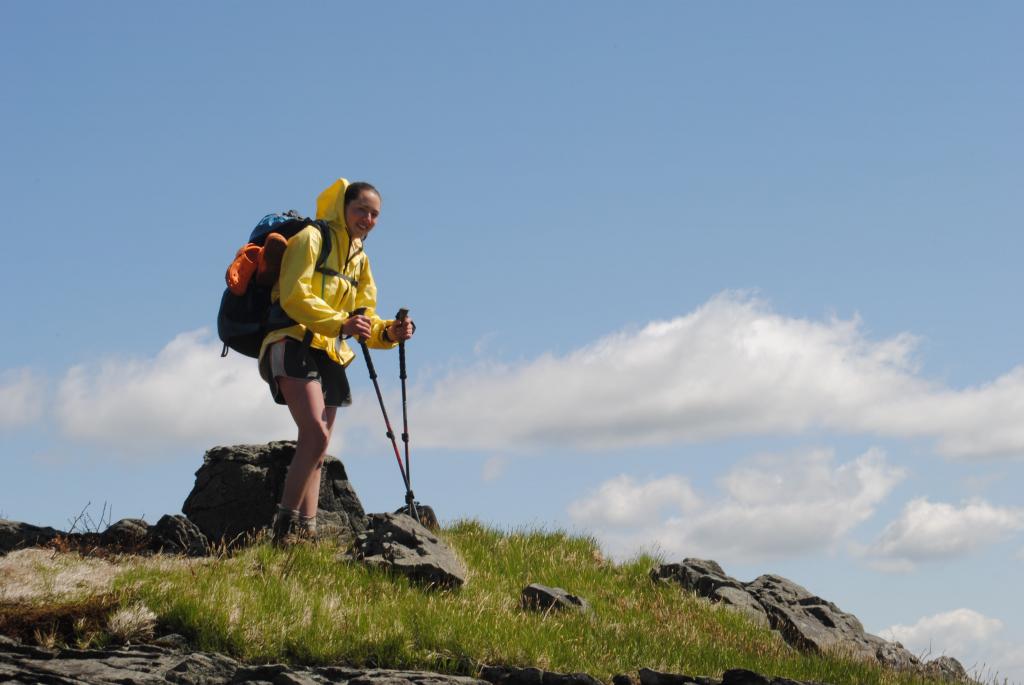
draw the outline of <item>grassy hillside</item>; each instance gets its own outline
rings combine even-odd
[[[615,673],[635,674],[642,667],[669,672],[717,676],[727,669],[740,667],[771,675],[843,685],[923,681],[839,656],[813,656],[796,653],[770,631],[756,627],[738,614],[695,597],[676,586],[653,583],[646,574],[659,561],[645,556],[620,565],[605,560],[594,540],[553,532],[500,532],[473,522],[461,522],[442,532],[469,567],[469,581],[461,590],[440,592],[421,588],[404,579],[345,560],[341,548],[328,543],[282,551],[263,544],[211,560],[185,561],[122,559],[110,582],[68,593],[45,592],[17,597],[0,595],[0,632],[25,632],[25,621],[15,619],[32,614],[35,641],[98,645],[119,639],[144,637],[155,621],[158,633],[179,632],[197,649],[223,652],[245,660],[423,669],[475,675],[480,664],[531,666],[562,672],[584,671],[608,682]],[[531,582],[561,587],[590,601],[590,614],[526,612],[519,606],[520,591]]]

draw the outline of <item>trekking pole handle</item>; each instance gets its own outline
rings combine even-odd
[[[366,311],[366,307],[361,307],[349,313],[349,318],[356,316],[361,316],[365,315]],[[365,343],[366,339],[360,335],[357,339],[362,343]]]
[[[405,339],[399,341],[400,380],[404,381],[407,377],[406,372],[405,345]],[[395,317],[396,321],[400,322],[404,322],[408,316],[409,310],[403,307],[399,309]]]

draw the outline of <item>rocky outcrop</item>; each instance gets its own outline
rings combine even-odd
[[[355,558],[367,564],[386,568],[405,575],[418,582],[441,587],[461,587],[467,578],[465,567],[454,551],[418,522],[404,514],[372,514],[369,518],[369,528],[357,536]]]
[[[531,667],[523,668],[503,666],[484,666],[480,673],[480,678],[494,685],[602,685],[601,681],[586,673],[559,673]]]
[[[245,541],[263,529],[270,526],[280,498],[287,469],[294,454],[295,442],[281,441],[260,445],[241,445],[212,448],[205,453],[203,465],[197,470],[195,484],[181,510],[210,541],[234,544]],[[342,539],[350,540],[367,528],[365,513],[340,461],[328,454],[322,467],[317,522],[322,535],[328,532]]]
[[[677,582],[686,589],[736,610],[746,615],[756,624],[767,627],[770,623],[766,610],[745,588],[741,582],[727,575],[718,563],[710,560],[686,559],[683,563],[664,564],[651,571],[652,579]]]
[[[837,651],[876,661],[889,668],[918,670],[927,673],[958,673],[952,664],[933,665],[935,661],[924,664],[898,642],[890,642],[866,632],[857,617],[840,609],[837,605],[813,594],[801,586],[779,575],[765,574],[748,583],[743,583],[727,575],[715,561],[686,559],[679,563],[662,565],[652,570],[650,576],[656,581],[675,582],[698,595],[742,611],[756,622],[776,630],[788,644],[799,650],[814,652]],[[962,666],[954,659],[950,659],[963,672]]]
[[[241,683],[266,684],[320,685],[329,683],[359,685],[486,685],[482,681],[471,678],[418,671],[383,670],[369,670],[330,666],[303,668],[278,664],[260,665],[246,665],[217,653],[185,653],[173,648],[150,645],[124,647],[101,650],[46,649],[24,645],[0,636],[0,682],[31,683],[45,683],[49,685],[77,685],[84,683],[135,685],[155,685],[169,683],[180,685],[232,685]]]
[[[421,671],[352,668],[343,666],[294,667],[281,664],[244,664],[218,653],[185,652],[175,647],[155,644],[117,647],[99,650],[51,649],[29,646],[0,636],[0,682],[43,683],[50,685],[77,685],[84,683],[131,685],[234,685],[244,683],[259,685],[508,685],[601,685],[601,681],[586,673],[562,673],[533,668],[498,666],[484,666],[480,668],[479,679]],[[743,669],[727,670],[720,679],[664,673],[641,668],[639,685],[813,685],[799,681],[769,677]],[[614,677],[616,685],[633,683],[629,676]],[[175,645],[174,635],[157,642]]]
[[[61,531],[47,527],[40,527],[21,522],[0,519],[0,554],[5,554],[16,549],[45,545],[60,535],[62,535]]]
[[[19,522],[0,520],[0,555],[17,549],[50,545],[62,549],[91,553],[101,550],[110,553],[124,553],[141,554],[162,552],[195,556],[206,556],[209,550],[208,541],[198,528],[181,515],[164,515],[154,527],[141,519],[122,519],[110,525],[103,532],[64,532],[49,528],[42,528]]]

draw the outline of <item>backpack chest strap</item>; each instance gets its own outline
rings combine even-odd
[[[316,270],[325,275],[343,279],[355,287],[358,287],[359,283],[357,279],[353,278],[333,269],[323,267]]]

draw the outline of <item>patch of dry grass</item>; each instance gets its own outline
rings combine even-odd
[[[14,551],[0,558],[0,604],[28,604],[77,596],[108,592],[114,579],[124,567],[105,559],[83,557],[75,553],[62,553],[47,549],[32,548]]]

